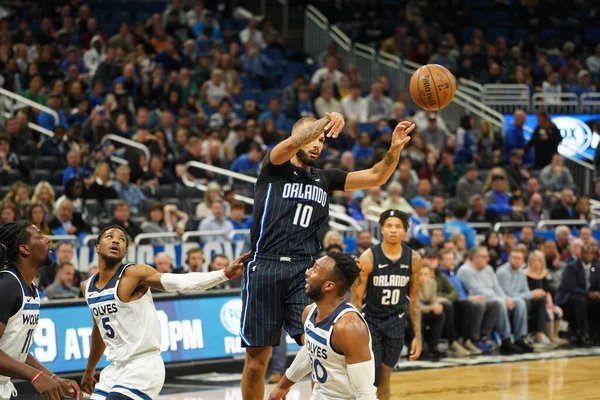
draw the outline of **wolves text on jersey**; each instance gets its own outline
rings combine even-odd
[[[113,314],[118,312],[118,308],[116,304],[112,303],[113,304],[103,304],[95,305],[91,307],[92,313],[95,316],[101,316]]]
[[[374,286],[383,287],[387,287],[391,286],[396,287],[405,287],[408,283],[410,279],[410,276],[394,275],[381,275],[379,276],[374,276],[372,281]]]
[[[306,341],[306,344],[308,352],[312,355],[322,359],[327,359],[327,349],[320,346],[315,343],[313,343],[310,341]]]
[[[327,192],[318,186],[300,183],[287,183],[284,185],[282,197],[287,198],[309,200],[319,203],[323,207],[325,207],[327,203]]]
[[[39,313],[35,313],[37,314],[24,314],[22,315],[23,319],[23,325],[37,325],[39,320]]]

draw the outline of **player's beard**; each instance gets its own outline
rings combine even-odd
[[[306,292],[309,298],[310,298],[315,301],[319,301],[323,298],[322,287],[321,285],[317,286],[313,286],[309,285]]]
[[[105,263],[105,267],[109,269],[111,269],[121,264],[122,261],[124,257],[109,255],[111,254],[103,254],[101,256]]]
[[[316,163],[317,159],[312,159],[308,156],[307,152],[301,149],[299,149],[296,154],[298,158],[302,163],[304,165],[311,167]]]

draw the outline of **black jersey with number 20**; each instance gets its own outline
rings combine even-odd
[[[254,208],[254,217],[251,233],[252,250],[259,254],[283,256],[312,257],[318,253],[321,247],[317,237],[317,232],[329,219],[329,198],[332,191],[344,189],[347,172],[337,169],[306,169],[296,166],[289,161],[277,166],[270,162],[270,152],[265,155],[259,176],[255,185]]]
[[[369,276],[366,292],[363,301],[363,311],[367,318],[376,318],[381,319],[399,315],[404,313],[409,300],[409,282],[411,278],[412,270],[412,249],[402,243],[402,253],[400,258],[394,262],[386,257],[382,250],[381,243],[371,247],[373,258],[372,272]]]

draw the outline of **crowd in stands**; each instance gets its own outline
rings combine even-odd
[[[589,199],[600,200],[600,179],[594,182],[592,193],[581,193],[557,149],[562,137],[546,112],[540,112],[532,140],[526,141],[523,128],[528,114],[521,110],[515,112],[515,123],[502,136],[489,121],[464,116],[457,127],[449,126],[439,114],[415,109],[404,90],[392,95],[385,76],[369,83],[369,93],[361,92],[362,76],[355,64],[344,64],[335,46],[314,57],[316,65],[305,64],[306,54],[289,48],[270,17],[258,20],[243,10],[207,6],[200,0],[189,7],[176,0],[143,21],[112,21],[113,32],[100,24],[96,14],[105,11],[99,2],[93,7],[73,0],[34,17],[21,10],[0,22],[0,80],[3,87],[54,110],[58,116],[32,108],[17,109],[5,121],[0,138],[0,224],[27,218],[45,234],[69,234],[82,238],[109,224],[122,225],[131,238],[146,233],[248,229],[252,223],[250,206],[235,199],[236,194],[252,195],[252,184],[235,183],[206,170],[183,167],[188,161],[198,161],[256,177],[265,153],[288,134],[295,119],[338,111],[346,117],[346,128],[337,140],[328,140],[321,155],[320,167],[338,167],[348,171],[365,168],[382,159],[390,143],[393,129],[399,120],[413,120],[417,126],[389,184],[363,192],[335,192],[332,202],[361,224],[384,209],[395,208],[412,214],[408,239],[413,248],[422,250],[429,267],[422,272],[424,321],[431,326],[430,348],[443,336],[451,343],[462,337],[466,351],[487,351],[493,326],[503,339],[510,336],[527,351],[525,338],[532,331],[536,345],[564,345],[556,330],[564,317],[580,344],[588,343],[589,321],[596,321],[600,296],[597,277],[598,248],[587,224],[593,219]],[[564,53],[551,62],[548,54],[521,41],[510,49],[500,36],[488,45],[479,28],[461,45],[438,24],[423,26],[418,18],[396,28],[394,37],[372,36],[387,51],[422,63],[433,62],[449,66],[457,75],[485,82],[529,82],[533,87],[565,89],[597,79],[600,44],[595,55],[580,61],[584,43],[566,44]],[[60,243],[54,265],[43,272],[39,284],[49,299],[78,297],[81,277],[94,272],[73,269],[73,244]],[[470,227],[469,223],[536,222],[548,219],[581,219],[583,227],[574,233],[562,226],[539,235],[530,227],[496,231]],[[198,270],[205,264],[216,270],[228,265],[226,256],[218,255],[205,262],[201,248],[189,252],[184,266],[174,265],[166,254],[156,254],[155,267],[162,271]],[[470,331],[465,320],[453,320],[464,311],[461,300],[479,298],[494,315]],[[324,250],[344,251],[348,245],[340,232],[324,233]],[[109,133],[147,146],[150,155],[105,138]],[[359,232],[356,241],[359,253],[371,244],[371,233]],[[182,184],[184,178],[207,185],[205,193]],[[373,26],[353,26],[354,31],[373,36]],[[152,243],[178,242],[177,235],[166,235]],[[50,137],[28,126],[30,121],[53,133]],[[202,237],[202,241],[229,240],[221,234]],[[424,224],[443,224],[442,228],[429,231],[418,228]],[[367,11],[366,24],[378,23]],[[348,13],[341,13],[341,24],[347,24]],[[226,287],[239,287],[240,282],[227,282]]]

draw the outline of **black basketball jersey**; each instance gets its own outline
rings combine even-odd
[[[252,250],[256,253],[283,256],[314,257],[321,248],[316,232],[329,220],[329,197],[332,191],[344,189],[347,172],[337,169],[322,169],[310,168],[309,170],[296,166],[289,161],[277,166],[270,162],[270,151],[265,157],[254,191],[254,217],[251,233]]]
[[[371,246],[373,257],[373,268],[368,280],[366,292],[363,301],[363,311],[366,317],[385,318],[393,316],[397,316],[405,312],[406,306],[409,301],[409,283],[412,272],[412,249],[402,243],[402,253],[400,259],[394,262],[387,258],[383,252],[381,244]]]

